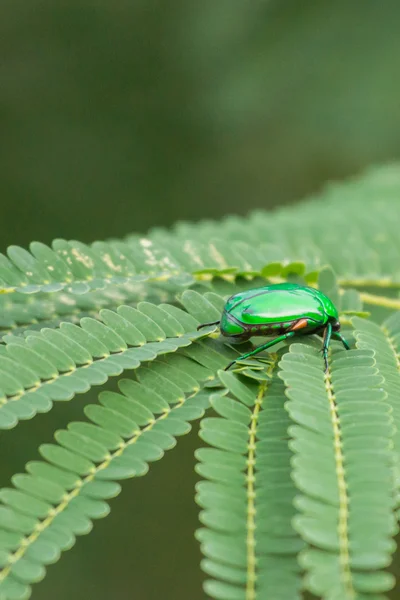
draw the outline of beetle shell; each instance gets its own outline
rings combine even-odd
[[[335,331],[339,331],[338,311],[330,299],[321,292],[313,288],[291,283],[281,283],[257,288],[231,296],[225,305],[220,325],[221,333],[226,336],[238,338],[243,340],[255,335],[278,335],[292,331],[297,331],[305,334],[324,329],[327,323],[331,322]]]

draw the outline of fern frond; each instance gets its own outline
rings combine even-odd
[[[23,293],[54,292],[62,290],[75,294],[84,294],[92,290],[103,289],[110,284],[119,285],[141,283],[145,281],[161,281],[165,280],[176,281],[180,285],[192,280],[189,275],[185,275],[164,250],[160,251],[150,242],[143,238],[135,246],[120,242],[96,242],[89,246],[77,241],[54,240],[51,248],[39,242],[32,242],[29,251],[17,246],[8,247],[7,256],[0,254],[0,292],[7,293],[15,291]]]
[[[104,289],[111,284],[117,286],[129,283],[167,281],[179,288],[200,280],[217,276],[276,277],[286,278],[288,274],[307,275],[308,281],[314,281],[317,273],[325,265],[330,264],[337,274],[341,287],[400,286],[400,272],[397,259],[400,249],[394,216],[398,208],[399,170],[393,168],[369,173],[353,181],[334,185],[323,192],[320,196],[293,207],[281,209],[273,214],[259,211],[246,218],[230,217],[218,223],[208,222],[191,225],[180,224],[172,233],[158,230],[146,237],[131,236],[127,241],[98,242],[88,245],[75,241],[55,240],[51,247],[33,241],[29,251],[12,245],[6,255],[0,255],[0,291],[28,293],[66,291],[75,294],[84,294],[92,290]],[[337,245],[337,231],[346,240],[346,244]]]
[[[357,347],[364,349],[368,349],[373,352],[376,363],[380,373],[385,377],[382,386],[387,395],[387,401],[390,405],[392,409],[392,415],[395,427],[396,427],[393,438],[393,444],[396,457],[395,473],[397,493],[397,506],[400,507],[400,403],[399,399],[400,385],[400,357],[399,350],[400,328],[400,312],[394,314],[381,325],[372,322],[354,318],[353,323],[355,330],[354,334],[357,341]]]
[[[31,252],[19,247],[13,246],[8,249],[8,257],[0,254],[0,293],[18,293],[23,294],[64,292],[76,295],[85,295],[94,290],[106,290],[124,287],[133,287],[143,284],[169,285],[176,292],[198,281],[208,281],[215,277],[222,277],[232,280],[236,277],[243,276],[247,278],[275,276],[285,278],[289,275],[303,275],[315,270],[313,264],[310,268],[302,261],[286,258],[276,261],[268,248],[261,245],[255,248],[240,243],[235,254],[231,246],[222,240],[213,240],[196,244],[186,240],[177,245],[170,238],[164,248],[148,238],[139,238],[129,244],[118,242],[120,250],[119,263],[110,262],[109,245],[98,242],[89,247],[79,242],[70,242],[55,240],[52,248],[40,244],[40,248],[46,248],[45,254],[37,253],[38,242],[30,245]],[[65,266],[57,270],[53,268],[55,262]],[[171,257],[171,250],[180,258]],[[311,272],[310,279],[315,279],[315,275]]]
[[[361,287],[400,287],[400,271],[398,259],[400,248],[397,226],[399,210],[400,170],[398,165],[373,169],[350,181],[331,184],[318,195],[297,205],[283,208],[274,212],[256,211],[246,218],[229,216],[221,221],[206,221],[199,223],[178,223],[173,232],[157,229],[148,236],[168,249],[172,236],[174,246],[182,247],[185,242],[193,249],[192,254],[196,258],[199,244],[214,244],[219,255],[224,256],[227,248],[235,258],[223,262],[224,267],[239,263],[236,255],[244,257],[247,265],[257,265],[257,259],[253,256],[258,253],[264,264],[271,263],[264,273],[275,276],[286,276],[281,266],[290,261],[306,264],[306,273],[318,272],[324,265],[330,265],[338,275],[340,286],[354,288]],[[346,242],[338,245],[338,235]],[[262,272],[262,265],[258,264],[257,272]],[[251,271],[245,264],[244,271]],[[278,268],[274,272],[274,261]]]
[[[115,310],[122,305],[131,305],[135,306],[138,302],[146,300],[154,303],[167,302],[174,299],[168,291],[148,285],[145,287],[141,284],[122,284],[117,287],[110,286],[104,290],[94,291],[79,295],[65,292],[59,293],[50,293],[24,294],[16,292],[8,294],[0,294],[0,338],[10,334],[20,335],[27,331],[40,329],[46,327],[56,328],[64,321],[78,323],[81,318],[88,316],[99,319],[99,313],[101,309],[107,308]]]
[[[267,381],[262,375],[259,381],[220,371],[219,376],[225,390],[211,396],[211,405],[220,417],[202,419],[200,437],[213,448],[202,448],[195,453],[199,461],[196,471],[207,480],[197,485],[197,501],[202,508],[200,519],[206,527],[197,533],[205,559],[202,563],[203,570],[213,578],[205,582],[205,590],[211,597],[223,600],[229,598],[249,600],[272,597],[283,600],[299,598],[300,578],[296,554],[304,545],[290,524],[294,513],[292,505],[295,489],[290,477],[290,451],[287,444],[286,431],[290,421],[284,407],[284,385],[276,376],[278,357],[271,354],[271,361],[267,368]]]
[[[82,319],[79,325],[63,322],[59,329],[43,329],[39,332],[31,330],[26,338],[7,336],[6,345],[0,348],[0,389],[3,393],[0,399],[0,429],[15,427],[19,420],[32,418],[36,413],[50,410],[53,400],[71,400],[75,394],[85,392],[93,386],[102,384],[111,376],[119,375],[126,369],[135,369],[144,361],[150,361],[164,353],[175,352],[177,348],[190,345],[193,340],[206,336],[205,331],[196,331],[197,321],[178,308],[166,305],[156,306],[148,302],[138,303],[138,309],[121,305],[116,312],[103,308],[99,314],[102,322],[87,317]]]
[[[75,422],[55,434],[56,444],[43,444],[39,450],[45,460],[27,463],[27,473],[13,476],[14,487],[0,490],[0,561],[2,569],[0,573],[0,597],[5,600],[29,597],[31,584],[43,578],[46,565],[57,561],[61,552],[72,547],[76,536],[88,533],[92,527],[92,520],[106,516],[109,511],[107,500],[120,493],[120,485],[116,482],[126,478],[144,475],[148,469],[148,463],[160,459],[165,451],[175,446],[177,437],[190,431],[190,421],[201,417],[209,403],[209,393],[201,392],[202,382],[193,377],[209,380],[210,372],[182,356],[173,356],[168,362],[156,361],[149,367],[141,367],[136,372],[138,381],[122,380],[119,385],[122,393],[104,392],[100,394],[100,405],[89,405],[84,410],[90,422]]]
[[[372,351],[366,350],[339,351],[331,357],[329,372],[324,376],[322,369],[322,359],[311,345],[293,344],[280,362],[282,369],[281,376],[287,387],[289,417],[297,424],[288,429],[292,439],[290,446],[295,455],[292,462],[294,482],[302,494],[295,499],[295,505],[301,514],[294,518],[294,525],[305,541],[312,546],[300,555],[302,565],[306,572],[305,585],[312,593],[327,598],[354,599],[365,593],[384,593],[393,587],[393,576],[381,570],[390,564],[395,545],[391,538],[398,532],[393,510],[394,503],[392,470],[393,466],[392,436],[394,432],[393,421],[382,385],[384,379],[376,367]]]

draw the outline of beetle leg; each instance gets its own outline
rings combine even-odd
[[[199,330],[204,327],[216,325],[219,325],[220,323],[220,321],[215,321],[217,322],[212,322],[200,324],[201,325],[197,326],[197,330]]]
[[[325,364],[325,372],[329,371],[328,370],[328,351],[331,338],[332,334],[332,326],[330,322],[328,322],[324,333],[323,342],[322,352]]]
[[[348,343],[344,337],[338,332],[333,332],[332,334],[332,338],[342,342],[342,343],[346,350],[350,350],[350,347]]]
[[[230,362],[224,370],[228,370],[233,364],[240,360],[243,360],[250,357],[255,355],[264,350],[288,338],[293,337],[296,333],[295,331],[291,331],[277,337],[274,339],[259,346],[253,350],[249,352],[242,355],[236,359]]]

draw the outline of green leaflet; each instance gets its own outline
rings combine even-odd
[[[8,334],[20,335],[29,330],[38,330],[44,327],[57,328],[63,322],[79,323],[81,318],[87,316],[99,319],[101,309],[110,309],[114,311],[121,305],[136,304],[140,301],[147,300],[155,303],[171,301],[171,294],[167,291],[149,284],[145,287],[140,284],[125,283],[117,286],[109,286],[103,290],[94,291],[79,295],[65,292],[57,294],[51,293],[24,294],[19,292],[0,295],[0,335],[3,339]]]
[[[370,283],[400,285],[400,273],[397,259],[399,248],[395,215],[398,205],[395,190],[398,183],[392,172],[386,171],[395,183],[388,186],[385,180],[385,171],[373,171],[357,180],[332,187],[319,198],[289,209],[284,208],[272,215],[258,211],[246,218],[229,217],[218,223],[180,224],[173,233],[159,229],[147,237],[131,236],[128,241],[98,242],[88,245],[75,241],[55,240],[51,247],[32,242],[29,251],[12,245],[0,261],[0,283],[4,291],[16,290],[21,293],[54,292],[62,290],[79,295],[108,287],[147,282],[168,282],[177,288],[192,284],[195,279],[206,279],[218,275],[225,276],[272,277],[305,276],[314,281],[322,266],[329,264],[338,275],[340,283],[351,288]],[[338,245],[334,231],[340,231],[347,244]]]
[[[195,470],[206,480],[198,483],[196,500],[201,507],[200,519],[205,527],[196,532],[206,559],[201,563],[204,570],[212,579],[205,581],[205,590],[212,598],[228,598],[249,599],[274,597],[278,599],[299,598],[300,580],[296,557],[303,544],[290,522],[295,512],[291,504],[296,490],[290,478],[290,462],[291,454],[286,441],[286,430],[290,422],[284,407],[284,384],[276,377],[277,358],[274,354],[268,369],[268,381],[257,382],[223,371],[219,372],[220,380],[230,395],[220,392],[211,396],[211,405],[220,417],[202,419],[200,437],[213,448],[200,448],[195,454],[199,462]]]
[[[116,312],[106,309],[99,312],[102,321],[86,317],[80,320],[80,325],[63,322],[58,329],[45,329],[27,332],[27,337],[7,336],[5,345],[0,354],[0,429],[15,427],[19,420],[32,418],[36,413],[50,411],[53,400],[70,400],[75,394],[86,392],[93,385],[103,384],[111,376],[117,376],[127,369],[135,369],[144,361],[150,361],[163,354],[173,352],[179,348],[192,345],[192,341],[205,336],[204,332],[197,332],[195,327],[188,332],[179,320],[181,314],[184,319],[194,318],[174,306],[172,312],[168,312],[168,305],[160,308],[146,301],[136,308],[121,305]]]
[[[2,287],[6,291],[16,291],[24,293],[51,292],[63,290],[75,294],[85,294],[91,290],[102,289],[111,284],[117,285],[129,283],[139,283],[150,280],[155,281],[167,278],[173,280],[181,274],[181,282],[190,281],[188,277],[182,277],[180,267],[148,240],[142,239],[135,245],[122,242],[98,242],[89,246],[77,241],[67,241],[58,239],[54,241],[51,248],[43,244],[33,243],[30,247],[30,252],[17,246],[11,246],[7,252],[8,257],[2,255],[0,263],[0,279],[3,283]]]
[[[371,285],[400,285],[400,275],[398,259],[400,249],[396,226],[398,211],[399,167],[395,165],[371,170],[350,182],[332,185],[319,196],[301,204],[281,209],[272,213],[257,211],[245,219],[235,216],[229,216],[218,222],[206,221],[194,224],[180,222],[172,232],[159,229],[149,237],[168,248],[181,247],[187,242],[186,252],[194,257],[188,267],[193,273],[193,262],[198,255],[204,263],[203,255],[199,251],[210,239],[223,258],[228,246],[231,258],[223,261],[224,266],[235,266],[239,273],[244,261],[247,265],[244,271],[262,272],[267,276],[286,276],[291,273],[302,273],[300,265],[305,265],[306,274],[317,273],[323,266],[330,265],[339,277],[340,284],[352,287]],[[346,243],[338,243],[337,230]],[[224,246],[216,247],[215,240]],[[292,263],[289,269],[285,271],[288,262]]]
[[[374,353],[374,358],[381,374],[385,377],[382,386],[387,395],[387,401],[390,405],[392,410],[392,416],[396,429],[394,433],[393,440],[396,461],[395,468],[395,473],[397,493],[397,505],[399,505],[400,499],[400,408],[399,400],[400,382],[399,344],[400,340],[400,313],[395,313],[380,326],[370,321],[354,318],[353,323],[355,327],[355,335],[357,342],[357,347],[368,349]]]
[[[192,361],[181,355],[174,365],[174,357],[169,361],[154,361],[149,368],[138,368],[137,373],[139,382],[132,382],[133,386],[120,385],[125,394],[106,392],[100,395],[101,405],[88,405],[84,411],[91,421],[84,423],[71,423],[67,429],[56,432],[56,443],[42,445],[39,450],[45,461],[28,462],[27,473],[13,476],[14,488],[0,490],[0,557],[2,569],[0,573],[0,597],[12,600],[17,597],[26,598],[30,595],[30,584],[37,582],[45,575],[45,565],[57,561],[61,553],[73,545],[75,536],[88,533],[92,527],[92,520],[104,517],[110,512],[107,500],[121,492],[117,480],[143,475],[147,472],[149,462],[162,458],[164,452],[176,444],[176,437],[190,431],[189,421],[200,418],[209,402],[209,394],[199,392],[202,386],[201,381],[194,381],[196,391],[183,392],[179,368]],[[158,396],[151,386],[152,378],[162,377],[164,386],[169,390],[167,404],[161,398],[157,409],[152,411],[147,404],[147,396]],[[208,371],[201,368],[195,372],[208,378]],[[183,387],[187,388],[192,382],[191,377]]]
[[[300,493],[295,499],[294,504],[299,513],[294,519],[293,525],[310,547],[300,554],[300,564],[306,570],[305,585],[312,593],[322,597],[349,600],[363,593],[384,593],[393,587],[393,576],[381,571],[390,564],[395,545],[392,538],[398,530],[393,511],[393,453],[391,439],[395,430],[387,396],[382,386],[384,379],[378,370],[371,350],[354,350],[335,353],[331,359],[329,372],[326,376],[320,368],[322,359],[315,350],[302,344],[293,344],[280,363],[282,370],[280,375],[287,385],[287,410],[295,424],[288,429],[292,439],[289,444],[294,454],[292,462],[294,481]],[[298,366],[302,367],[303,379],[293,375]]]

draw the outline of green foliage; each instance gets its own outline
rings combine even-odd
[[[300,554],[300,563],[307,572],[306,585],[314,594],[325,597],[352,598],[364,592],[385,592],[393,586],[393,578],[386,573],[373,571],[389,566],[395,546],[391,538],[398,530],[393,508],[392,448],[393,422],[384,390],[380,387],[384,380],[377,368],[371,351],[353,349],[344,356],[342,351],[333,355],[328,373],[324,375],[321,369],[321,359],[312,347],[294,343],[281,362],[282,370],[281,375],[287,386],[289,416],[297,424],[288,428],[292,439],[289,444],[294,454],[292,463],[294,480],[300,493],[294,503],[300,514],[294,517],[293,526],[311,547]]]
[[[46,566],[57,561],[63,551],[72,548],[76,537],[90,532],[93,520],[109,514],[109,500],[120,493],[120,480],[144,475],[151,464],[176,444],[176,438],[187,433],[193,420],[200,419],[200,439],[206,444],[196,452],[199,481],[196,492],[202,526],[196,534],[204,554],[205,592],[218,600],[300,600],[307,591],[324,600],[384,600],[395,584],[391,569],[400,508],[400,356],[400,298],[400,245],[397,233],[399,213],[400,170],[394,166],[368,172],[364,177],[333,187],[297,207],[272,213],[258,212],[246,218],[228,217],[220,223],[179,224],[171,231],[156,228],[145,238],[134,235],[125,240],[90,244],[57,240],[50,247],[34,242],[29,251],[12,246],[0,260],[1,309],[0,380],[0,429],[7,429],[50,409],[54,400],[69,400],[117,376],[119,392],[101,391],[97,403],[84,407],[86,420],[72,422],[54,435],[54,443],[40,445],[41,460],[28,462],[25,473],[14,475],[11,486],[0,489],[0,600],[22,600],[31,594],[30,585],[44,578]],[[218,320],[227,297],[236,291],[286,279],[317,286],[335,302],[352,349],[347,352],[333,341],[328,372],[324,374],[320,339],[309,337],[237,363],[232,371],[223,371],[227,364],[243,352],[219,337],[216,325],[197,330],[198,324]]]
[[[4,339],[6,343],[1,347],[0,360],[0,388],[3,392],[0,405],[0,429],[12,428],[19,420],[30,418],[37,413],[50,410],[53,400],[70,400],[77,393],[85,393],[91,386],[104,384],[110,376],[117,376],[127,369],[135,369],[143,362],[151,361],[161,354],[175,352],[177,348],[186,346],[204,335],[196,330],[186,331],[183,325],[188,316],[178,309],[167,305],[156,306],[147,302],[140,302],[136,308],[121,305],[116,312],[106,309],[99,310],[99,320],[87,317],[81,319],[79,325],[63,322],[58,329],[43,328],[40,332],[28,330],[25,337],[8,335]]]
[[[293,528],[292,522],[295,512],[293,505],[296,489],[290,477],[291,452],[285,437],[290,420],[285,407],[285,388],[278,376],[278,358],[275,354],[266,368],[268,379],[252,380],[223,371],[218,373],[225,390],[210,396],[211,406],[220,417],[202,419],[200,437],[215,448],[202,448],[197,451],[198,473],[209,481],[198,483],[197,500],[202,509],[200,520],[207,528],[197,532],[204,553],[203,570],[214,578],[205,582],[205,590],[214,598],[238,598],[255,597],[255,588],[261,598],[298,599],[301,580],[296,555],[305,545]]]

